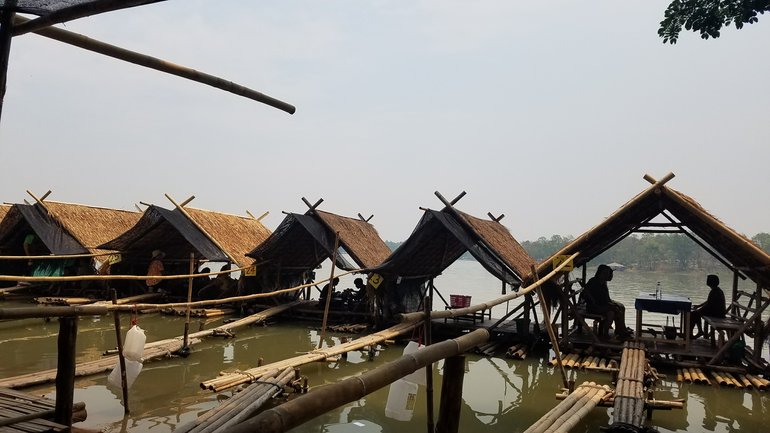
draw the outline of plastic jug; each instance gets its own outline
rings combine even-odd
[[[385,412],[386,416],[393,419],[401,421],[408,421],[412,419],[414,409],[419,385],[400,379],[391,384],[386,405]]]
[[[138,362],[141,362],[143,354],[146,337],[144,331],[138,325],[134,325],[127,332],[123,348],[123,354],[126,359]]]
[[[143,366],[141,362],[125,359],[127,386],[130,388],[141,371]],[[108,383],[119,388],[122,386],[121,381],[121,373],[120,362],[118,362],[108,377]]]
[[[426,386],[426,372],[425,368],[420,368],[414,372],[402,378],[402,379],[416,384]],[[416,352],[420,349],[424,348],[426,346],[421,345],[414,341],[410,341],[405,348],[402,355],[408,355]]]

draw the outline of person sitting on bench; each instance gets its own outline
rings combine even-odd
[[[607,283],[613,279],[613,270],[608,266],[603,264],[598,267],[594,277],[590,278],[583,291],[582,295],[586,302],[587,312],[591,314],[597,314],[604,317],[600,331],[600,335],[608,336],[610,323],[614,321],[615,325],[615,335],[621,338],[627,338],[632,335],[632,331],[625,326],[625,307],[622,303],[615,301],[610,298]]]
[[[690,332],[694,339],[703,334],[703,328],[701,322],[703,317],[707,316],[720,318],[724,318],[726,313],[726,304],[724,292],[719,286],[719,279],[717,275],[711,274],[707,276],[706,283],[710,290],[707,300],[702,304],[695,306],[691,314],[691,321]],[[697,325],[698,333],[694,336],[692,332]]]

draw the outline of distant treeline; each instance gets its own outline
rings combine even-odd
[[[609,263],[616,262],[626,266],[644,270],[708,270],[716,268],[721,265],[715,258],[684,234],[643,234],[629,236],[593,260],[594,263]],[[534,241],[525,241],[521,244],[529,254],[538,262],[547,258],[575,238],[570,235],[564,236],[554,235],[549,238],[541,237]],[[770,233],[763,232],[751,237],[752,241],[763,250],[770,253]],[[391,250],[395,250],[402,242],[385,241]],[[469,253],[465,253],[461,259],[472,259]]]

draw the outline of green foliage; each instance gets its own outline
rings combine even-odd
[[[763,233],[758,234],[751,238],[752,242],[753,242],[763,250],[768,253],[770,253],[770,233]]]
[[[666,9],[657,34],[663,38],[664,43],[675,44],[682,29],[699,32],[703,39],[718,38],[722,28],[734,24],[737,29],[741,29],[744,24],[752,24],[758,21],[757,15],[770,11],[770,0],[673,0]]]
[[[527,252],[537,261],[539,262],[549,257],[569,242],[575,238],[570,235],[566,236],[554,235],[549,239],[542,237],[538,238],[536,241],[525,241],[521,244]]]

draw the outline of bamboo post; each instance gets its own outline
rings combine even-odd
[[[118,358],[121,371],[121,382],[124,412],[124,416],[129,414],[128,392],[125,358],[123,354],[123,347],[121,325],[119,311],[113,312],[117,344]],[[112,299],[112,304],[117,304],[117,292],[115,289],[111,289]]]
[[[462,401],[462,393],[464,376],[465,356],[457,355],[445,359],[444,365],[444,375],[442,381],[439,416],[436,426],[436,433],[458,433]]]
[[[56,380],[56,394],[54,422],[71,427],[74,396],[75,363],[75,355],[78,317],[64,317],[59,319],[60,323],[58,339],[58,358]]]
[[[186,317],[184,329],[183,346],[183,350],[186,350],[188,348],[189,326],[190,322],[191,302],[193,287],[193,277],[191,276],[188,280],[187,307],[186,305]],[[193,275],[194,271],[194,263],[195,255],[194,252],[190,252],[189,275]]]
[[[335,232],[335,237],[334,248],[332,252],[331,263],[331,268],[329,282],[329,289],[326,295],[324,311],[321,332],[317,348],[320,349],[322,345],[325,334],[329,311],[331,301],[335,289],[334,282],[334,274],[336,263],[337,254],[339,247],[339,232]]]
[[[557,363],[561,373],[564,387],[568,387],[568,381],[565,369],[562,363],[561,354],[558,343],[551,324],[548,309],[546,305],[541,287],[539,285],[536,290],[540,303],[546,325],[547,331],[556,355]],[[536,283],[539,279],[536,267],[532,264],[531,266],[532,277]]]
[[[433,363],[429,363],[425,366],[426,382],[426,403],[427,433],[434,433],[433,381]],[[432,344],[432,336],[431,327],[432,323],[431,319],[432,303],[433,281],[431,277],[429,284],[429,293],[424,300],[424,309],[425,313],[424,328],[425,345],[426,347]]]
[[[7,81],[7,74],[12,36],[12,28],[15,15],[14,10],[18,1],[10,0],[5,2],[5,7],[0,14],[0,117],[2,113],[3,102],[6,91]]]

